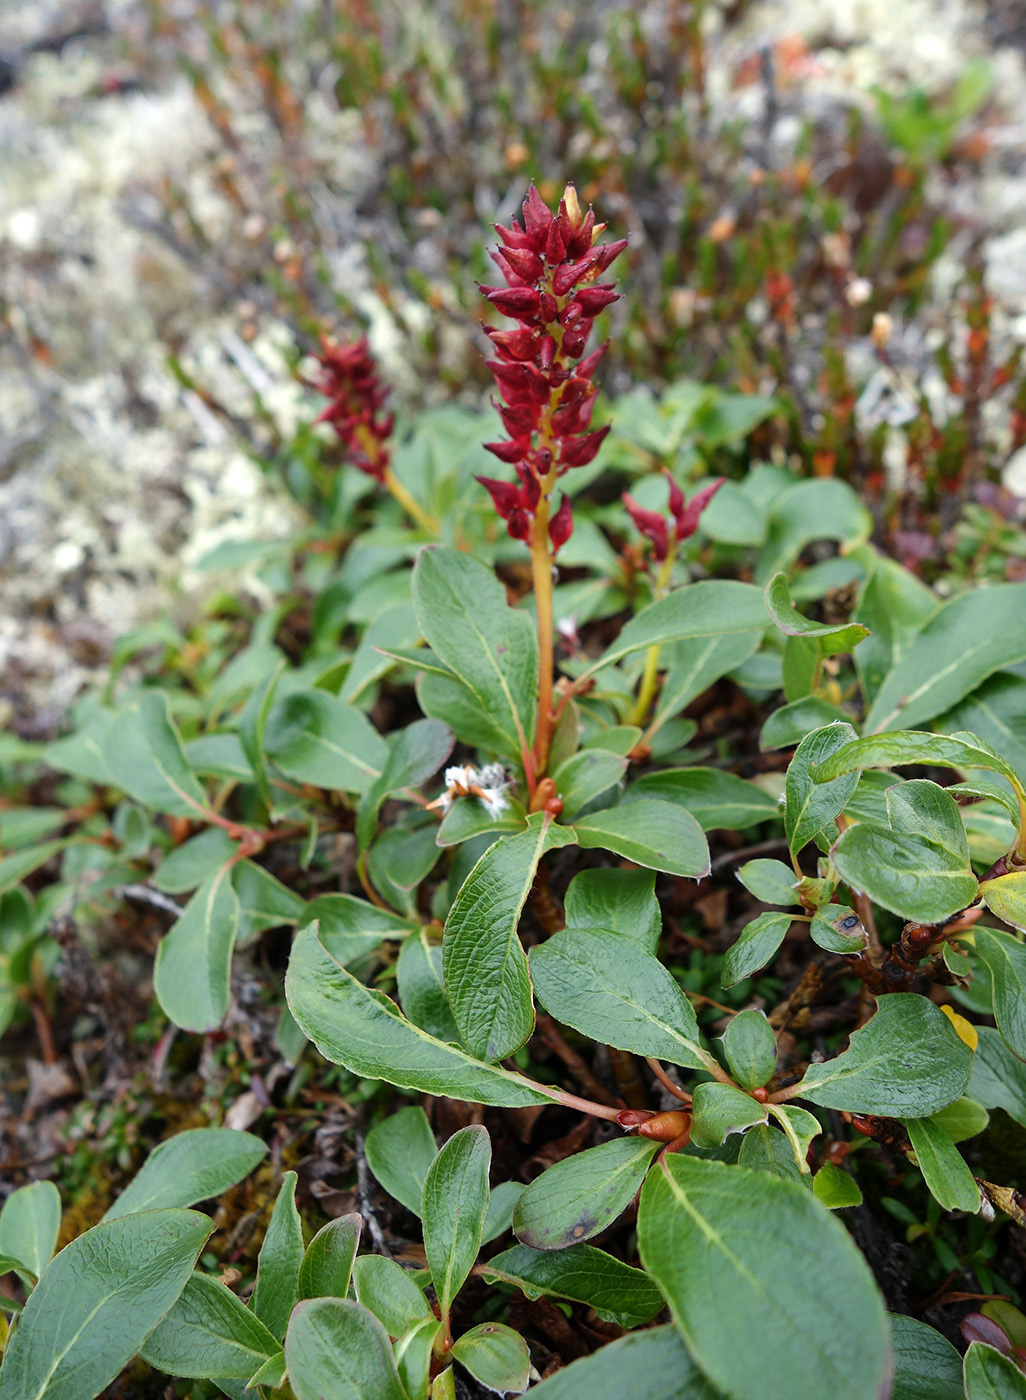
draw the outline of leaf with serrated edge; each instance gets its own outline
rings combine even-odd
[[[518,1076],[497,1066],[482,1063],[456,1047],[437,1040],[409,1023],[388,996],[364,986],[326,952],[312,924],[300,932],[293,945],[286,978],[286,997],[294,1019],[324,1057],[362,1077],[383,1079],[399,1087],[499,1106],[518,1107],[550,1103],[552,1098]]]
[[[768,1173],[679,1155],[666,1156],[645,1182],[639,1209],[639,1247],[645,1267],[660,1285],[690,1353],[705,1373],[732,1395],[771,1400],[868,1400],[882,1389],[887,1366],[888,1332],[882,1301],[869,1269],[845,1230],[803,1186]]]
[[[530,1182],[520,1197],[513,1211],[513,1231],[522,1243],[541,1250],[559,1249],[590,1239],[607,1229],[623,1213],[639,1190],[658,1145],[643,1138],[623,1137],[594,1147],[558,1162]]]
[[[441,1149],[428,1171],[423,1189],[422,1214],[425,1249],[434,1287],[439,1300],[443,1322],[448,1318],[453,1300],[467,1278],[479,1252],[489,1196],[488,1178],[491,1159],[491,1145],[487,1130],[478,1124],[457,1130]]]
[[[530,967],[538,998],[554,1018],[603,1044],[690,1068],[707,1068],[712,1058],[700,1047],[695,1013],[675,979],[657,958],[645,952],[633,939],[600,930],[588,931],[566,929],[530,951]]]
[[[541,815],[534,817],[526,831],[500,838],[483,854],[463,884],[446,918],[443,946],[443,973],[452,1013],[468,1050],[480,1060],[496,1061],[514,1053],[529,1039],[535,1023],[527,958],[516,934],[521,911],[533,884],[540,858],[548,851],[574,842],[573,834]]]
[[[828,1062],[810,1065],[795,1095],[826,1107],[848,1112],[889,1116],[928,1116],[964,1094],[973,1068],[973,1053],[938,1007],[923,996],[897,993],[881,998],[876,1012],[866,1025],[852,1033],[849,1048]]]

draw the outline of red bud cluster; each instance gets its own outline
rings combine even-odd
[[[622,497],[629,515],[640,532],[652,542],[654,559],[658,562],[665,561],[673,545],[692,536],[697,529],[702,512],[726,479],[721,477],[699,492],[686,505],[683,492],[668,471],[663,470],[669,484],[669,516],[642,508],[627,492]]]
[[[390,458],[388,443],[394,424],[394,415],[383,413],[389,390],[380,382],[377,366],[365,337],[353,343],[341,344],[329,336],[321,336],[322,353],[317,357],[321,371],[308,385],[331,400],[315,422],[329,422],[346,447],[352,464],[380,482],[384,481]]]
[[[595,316],[618,298],[612,284],[597,281],[627,244],[626,238],[600,246],[595,241],[606,225],[596,224],[592,210],[582,215],[573,185],[567,186],[555,215],[550,211],[533,184],[523,205],[523,225],[512,219],[510,228],[496,226],[503,245],[492,254],[508,285],[480,289],[497,310],[519,323],[514,330],[487,329],[497,356],[488,362],[503,402],[497,405],[509,438],[485,445],[502,461],[514,466],[520,484],[480,477],[513,538],[528,540],[543,495],[547,498],[557,477],[594,459],[609,428],[589,432],[596,390],[591,378],[606,349],[605,344],[581,360]],[[555,551],[571,536],[572,514],[566,495],[548,522],[549,537]]]

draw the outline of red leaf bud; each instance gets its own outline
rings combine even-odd
[[[628,239],[624,238],[593,249],[592,256],[598,274],[604,272],[628,245]]]
[[[541,497],[541,485],[537,476],[528,467],[518,471],[522,482],[520,496],[522,507],[533,514],[536,510]]]
[[[607,351],[610,342],[605,341],[580,362],[576,370],[577,375],[581,377],[590,378]]]
[[[527,446],[523,442],[511,441],[484,443],[483,446],[500,460],[511,464],[520,460],[524,455]]]
[[[508,520],[513,512],[520,507],[520,493],[514,484],[476,475],[475,478],[490,494],[497,513],[504,520]]]
[[[539,317],[543,323],[550,324],[558,320],[559,308],[555,297],[547,291],[541,294]]]
[[[691,1123],[691,1115],[684,1111],[672,1110],[660,1113],[638,1126],[638,1134],[657,1141],[670,1142],[690,1131]]]
[[[642,507],[627,493],[623,493],[623,501],[629,514],[637,529],[652,542],[654,558],[659,562],[666,560],[669,544],[669,534],[666,520],[661,515]]]
[[[719,478],[694,496],[683,511],[674,513],[678,540],[686,539],[693,535],[697,529],[701,515],[711,499],[725,482],[725,478]]]
[[[669,487],[669,510],[675,521],[679,521],[685,506],[685,497],[680,487],[669,471],[664,469],[663,474],[667,479]]]
[[[568,330],[564,333],[563,350],[567,356],[574,358],[582,353],[586,345],[591,327],[590,321],[582,322],[582,328],[575,327]]]
[[[554,550],[557,551],[570,539],[573,529],[572,511],[569,497],[562,493],[560,506],[550,519],[549,526],[549,534]]]
[[[552,289],[555,296],[563,296],[595,266],[595,259],[592,254],[582,259],[558,268],[553,277]]]
[[[556,218],[551,223],[547,233],[545,249],[545,258],[550,267],[559,263],[564,259],[566,248],[566,243],[560,219]]]
[[[547,335],[542,339],[538,348],[538,362],[544,370],[549,370],[553,363],[556,351],[556,344],[555,340],[551,335]]]
[[[522,329],[504,331],[491,327],[486,327],[485,331],[499,351],[515,361],[525,361],[533,358],[537,347],[539,335],[538,330]]]
[[[530,238],[515,218],[511,222],[511,229],[498,224],[495,225],[496,231],[505,246],[520,249],[528,248],[532,245]]]
[[[530,286],[519,288],[481,288],[482,292],[501,314],[517,319],[532,319],[537,316],[541,301],[540,293]]]
[[[505,260],[503,255],[506,250],[498,249],[490,250],[489,255],[509,287],[518,288],[529,285],[532,279],[525,279],[518,275]]]
[[[610,430],[610,424],[584,436],[564,440],[561,449],[561,465],[565,467],[579,467],[589,464],[596,456],[602,443]]]
[[[567,254],[571,259],[576,260],[583,256],[592,246],[595,221],[593,210],[589,209],[568,245]]]
[[[538,426],[538,411],[535,405],[523,405],[507,406],[500,404],[495,404],[507,432],[513,439],[528,439]]]
[[[538,242],[540,237],[542,248],[554,216],[545,203],[533,182],[522,207],[525,229],[532,239],[532,246],[541,251]]]
[[[499,256],[503,258],[516,275],[527,283],[534,283],[542,275],[544,268],[541,260],[537,254],[530,249],[522,249],[504,248],[499,250]]]
[[[574,303],[580,305],[584,315],[592,317],[607,306],[619,299],[618,294],[613,290],[611,285],[604,284],[583,288],[575,294]]]

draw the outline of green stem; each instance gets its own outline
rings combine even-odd
[[[389,465],[385,470],[382,481],[393,497],[416,523],[429,533],[437,535],[440,529],[438,520],[426,512],[397,478]]]
[[[654,644],[647,649],[645,666],[638,696],[630,716],[630,723],[642,725],[648,713],[657,689],[660,654],[661,648],[659,644]],[[666,558],[662,565],[656,578],[653,590],[653,600],[657,601],[668,593],[674,560],[676,541],[672,539]]]

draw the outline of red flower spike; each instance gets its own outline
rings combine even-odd
[[[509,286],[480,288],[492,305],[517,323],[513,330],[486,328],[496,355],[488,361],[502,401],[496,404],[509,439],[487,444],[492,453],[515,468],[520,482],[500,490],[500,483],[482,477],[513,539],[533,539],[538,514],[557,476],[594,460],[608,429],[589,434],[596,390],[591,380],[606,347],[600,347],[582,361],[594,316],[618,297],[611,283],[597,284],[595,280],[627,245],[623,239],[604,247],[596,242],[605,225],[596,223],[593,212],[582,213],[573,185],[567,185],[555,216],[532,184],[522,207],[523,226],[513,219],[508,227],[496,226],[502,245],[493,255]],[[571,537],[572,511],[565,496],[548,520],[549,539],[555,552]]]
[[[571,537],[573,529],[572,511],[569,497],[562,492],[560,505],[549,521],[549,534],[554,552],[559,550]]]
[[[669,548],[669,534],[667,522],[663,516],[642,507],[627,493],[623,493],[622,499],[631,518],[638,530],[652,542],[654,559],[658,562],[662,562],[666,559]]]
[[[320,372],[308,385],[331,400],[314,421],[330,423],[347,450],[350,463],[382,483],[389,466],[390,452],[387,443],[394,425],[394,416],[382,412],[389,390],[379,382],[377,366],[365,336],[347,345],[322,335],[322,353],[318,358]]]
[[[701,515],[711,499],[725,482],[726,478],[719,478],[696,494],[681,512],[673,511],[678,541],[690,538],[697,529]]]

